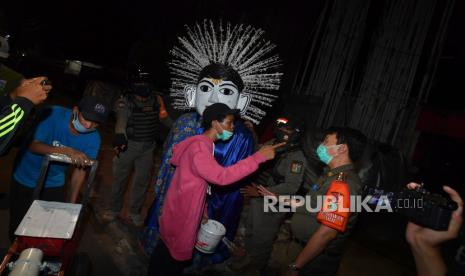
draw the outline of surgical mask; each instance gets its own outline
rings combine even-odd
[[[217,138],[220,140],[225,141],[229,140],[233,135],[233,132],[231,132],[227,130],[222,130],[224,131],[220,134],[217,134]]]
[[[327,147],[322,144],[320,144],[317,148],[316,153],[320,160],[321,161],[326,164],[328,164],[332,161],[333,157],[328,152],[328,148],[336,147],[340,146],[338,145],[329,146]]]
[[[78,132],[83,134],[88,133],[95,131],[95,128],[92,128],[88,129],[84,127],[81,123],[78,118],[77,112],[74,112],[73,114],[73,118],[72,123],[74,127]]]

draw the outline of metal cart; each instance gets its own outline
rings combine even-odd
[[[79,239],[82,233],[82,218],[86,210],[92,188],[98,165],[98,160],[92,160],[85,165],[88,172],[85,189],[81,204],[83,205],[79,214],[75,230],[71,239],[47,238],[21,236],[17,236],[0,265],[0,275],[7,275],[4,274],[12,261],[17,258],[22,251],[31,248],[37,248],[43,251],[44,259],[50,259],[49,264],[53,264],[44,275],[64,275],[73,260],[78,245]],[[53,162],[57,162],[71,164],[72,160],[69,156],[61,154],[49,154],[44,157],[41,167],[41,170],[36,187],[33,194],[33,200],[40,199],[40,195],[42,191],[49,166]],[[73,263],[86,263],[82,260]],[[82,254],[76,256],[82,258]],[[80,271],[77,275],[83,275]]]

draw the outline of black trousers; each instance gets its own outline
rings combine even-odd
[[[23,185],[18,182],[13,178],[11,184],[10,188],[9,205],[9,235],[10,241],[13,241],[15,237],[14,233],[21,222],[24,216],[27,212],[33,200],[32,200],[34,189]],[[63,202],[65,198],[64,186],[53,188],[44,188],[39,199],[49,201],[56,201]]]
[[[174,259],[171,255],[168,249],[161,239],[159,239],[155,248],[151,256],[148,271],[147,276],[174,276],[183,275],[183,270],[189,265],[190,261],[179,261]]]

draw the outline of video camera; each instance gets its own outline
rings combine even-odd
[[[404,188],[397,192],[389,192],[371,187],[366,187],[364,194],[366,196],[371,196],[371,198],[368,202],[368,205],[373,206],[385,203],[380,200],[382,195],[383,198],[388,200],[390,205],[394,211],[407,217],[409,221],[424,227],[430,228],[435,230],[444,231],[448,229],[449,223],[451,218],[452,212],[458,208],[457,203],[439,194],[430,193],[421,186],[412,190]]]

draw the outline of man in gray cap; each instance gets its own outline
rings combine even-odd
[[[275,138],[267,142],[275,144],[286,141],[286,145],[277,150],[277,155],[276,162],[270,164],[268,168],[262,166],[262,170],[252,184],[241,189],[241,193],[245,196],[250,198],[247,219],[245,223],[246,229],[244,240],[247,254],[243,259],[237,260],[232,266],[233,269],[240,269],[249,264],[266,275],[266,267],[273,247],[273,243],[279,230],[281,223],[285,220],[286,213],[264,212],[264,201],[258,192],[257,185],[265,185],[269,190],[281,195],[294,195],[299,190],[304,179],[304,172],[306,167],[308,167],[306,158],[301,147],[301,137],[304,131],[304,121],[298,116],[291,114],[284,114],[276,119],[274,129]]]

